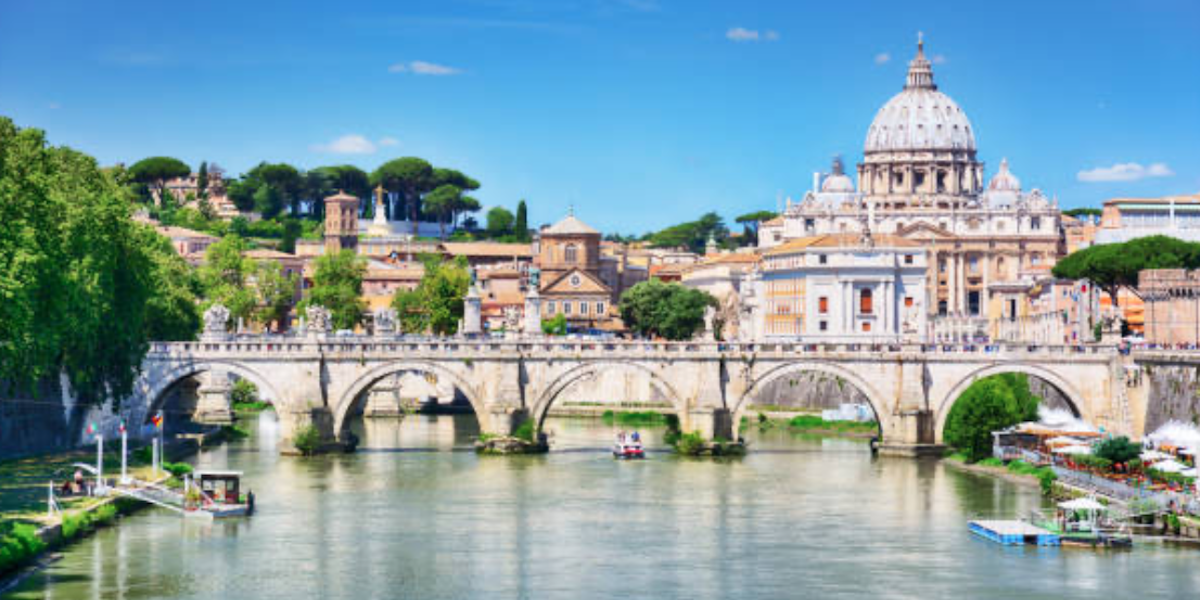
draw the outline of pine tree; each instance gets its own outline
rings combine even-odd
[[[530,235],[528,230],[527,215],[527,208],[525,200],[523,198],[519,203],[517,209],[514,227],[514,232],[519,242],[526,242],[530,241]]]

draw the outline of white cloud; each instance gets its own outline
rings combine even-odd
[[[1155,163],[1145,166],[1138,163],[1120,163],[1107,167],[1099,167],[1078,172],[1077,179],[1082,182],[1121,182],[1136,181],[1148,178],[1173,176],[1174,172],[1164,163]]]
[[[391,73],[404,73],[409,72],[418,75],[445,76],[456,75],[462,73],[461,69],[429,62],[416,60],[405,63],[397,63],[389,66],[387,70]]]
[[[767,30],[763,32],[756,30],[752,30],[741,27],[735,27],[728,30],[725,35],[728,40],[738,42],[776,41],[780,39],[780,35],[777,31],[771,30]]]
[[[931,60],[932,64],[939,65],[946,63],[947,59],[944,54],[938,54],[933,56]]]
[[[877,54],[874,58],[874,62],[878,65],[882,65],[888,63],[891,59],[890,53],[885,52]]]
[[[375,142],[359,134],[348,134],[339,137],[326,144],[316,144],[309,146],[313,152],[339,154],[373,154],[381,147],[395,146],[399,144],[398,140],[392,137],[384,137]]]

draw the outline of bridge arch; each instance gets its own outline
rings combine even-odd
[[[333,406],[334,431],[340,440],[348,433],[351,416],[358,405],[364,401],[360,396],[383,378],[399,373],[413,372],[436,376],[440,382],[443,378],[449,381],[460,391],[470,404],[482,430],[486,430],[486,408],[481,393],[457,372],[437,362],[416,360],[389,362],[375,367],[358,377],[342,394]]]
[[[142,400],[133,407],[130,422],[142,425],[148,422],[150,418],[161,406],[168,391],[181,382],[200,373],[217,369],[234,374],[253,383],[261,391],[260,398],[278,407],[284,400],[270,380],[255,369],[239,362],[218,359],[190,362],[170,368],[165,374],[153,376],[145,372],[141,375],[141,390],[138,394]]]
[[[669,400],[676,415],[684,415],[687,411],[687,404],[682,395],[656,372],[654,368],[638,362],[617,360],[593,360],[580,363],[557,376],[544,387],[531,406],[530,416],[540,428],[553,404],[562,393],[578,382],[597,376],[608,370],[620,370],[629,371],[648,376],[649,383],[661,394]]]
[[[936,434],[939,442],[942,438],[947,418],[954,405],[970,385],[979,380],[995,375],[1010,373],[1025,374],[1042,380],[1058,390],[1066,400],[1068,406],[1076,417],[1091,421],[1093,416],[1087,411],[1088,406],[1078,388],[1052,370],[1038,364],[1021,362],[1008,362],[984,366],[973,371],[954,384],[943,397],[937,406]]]
[[[733,423],[740,423],[748,408],[751,400],[776,381],[787,376],[803,373],[818,373],[842,379],[862,393],[873,411],[882,434],[884,430],[885,418],[890,412],[889,405],[884,398],[872,384],[852,370],[835,363],[820,361],[787,362],[772,368],[756,378],[744,391],[733,408]]]

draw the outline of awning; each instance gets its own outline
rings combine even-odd
[[[1107,507],[1090,497],[1079,498],[1059,503],[1057,507],[1067,510],[1085,510],[1089,511],[1106,510]]]

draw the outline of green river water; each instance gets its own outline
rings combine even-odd
[[[357,425],[363,443],[358,453],[304,459],[277,455],[273,414],[265,413],[252,437],[199,454],[193,461],[201,467],[242,470],[258,499],[258,515],[203,524],[157,508],[143,511],[65,550],[62,559],[24,583],[5,598],[92,599],[500,598],[697,599],[764,598],[1200,598],[1200,552],[1151,543],[1116,552],[1047,548],[1003,548],[969,534],[965,521],[976,515],[1012,516],[1042,505],[1038,490],[959,471],[935,462],[871,457],[863,440],[807,438],[782,431],[747,432],[753,448],[746,458],[722,462],[681,459],[659,450],[641,462],[617,462],[607,452],[614,429],[598,421],[551,419],[552,453],[536,457],[479,457],[469,447],[477,430],[472,416],[419,416],[400,421],[367,421]],[[661,430],[646,432],[650,448],[661,448]]]

